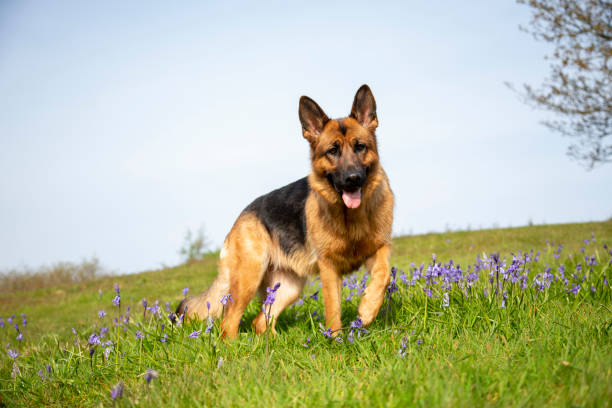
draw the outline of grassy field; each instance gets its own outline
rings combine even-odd
[[[278,317],[277,336],[254,336],[249,323],[261,308],[261,302],[252,302],[244,317],[239,339],[229,342],[219,341],[217,323],[189,322],[175,327],[168,322],[168,314],[182,298],[185,285],[191,294],[205,289],[216,273],[216,253],[195,264],[79,283],[0,294],[0,339],[5,350],[0,354],[0,406],[365,406],[610,406],[612,399],[612,293],[608,281],[612,280],[612,254],[604,245],[612,245],[612,221],[447,233],[394,238],[392,264],[398,268],[382,310],[367,332],[352,328],[362,288],[363,272],[345,278],[342,340],[325,337],[322,299],[316,295],[320,282],[315,280],[308,285],[303,299]],[[121,306],[113,305],[118,285]]]

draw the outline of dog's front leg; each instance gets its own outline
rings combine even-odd
[[[365,293],[360,303],[358,310],[358,314],[364,325],[369,325],[377,315],[382,304],[386,288],[390,281],[389,261],[390,253],[390,245],[385,245],[376,251],[375,254],[366,260],[366,267],[371,275],[371,281],[365,290]]]
[[[332,335],[336,336],[341,328],[341,276],[338,270],[332,262],[325,260],[319,260],[318,265],[319,265],[320,275],[322,286],[322,292],[324,304],[326,323],[326,327],[332,329]]]

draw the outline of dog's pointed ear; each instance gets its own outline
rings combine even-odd
[[[314,143],[318,138],[329,119],[324,112],[314,100],[306,96],[301,96],[299,103],[299,117],[302,127],[303,135],[310,143]]]
[[[368,85],[364,84],[358,90],[355,96],[350,116],[358,121],[361,125],[370,130],[374,130],[378,125],[376,110],[376,103],[373,95]]]

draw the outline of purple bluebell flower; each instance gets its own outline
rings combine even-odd
[[[595,286],[591,285],[591,290],[593,294],[594,292],[595,294],[596,290]]]
[[[170,311],[170,302],[166,302],[165,305],[165,310],[168,314]]]
[[[24,313],[21,314],[23,320],[22,321],[22,326],[24,326],[24,328],[27,324],[26,314]]]
[[[160,337],[160,342],[162,343],[166,343],[167,341],[167,335],[165,332],[161,338]]]
[[[16,340],[21,341],[23,340],[23,333],[19,332],[16,338]]]
[[[145,337],[143,333],[139,330],[137,330],[135,334],[136,338],[139,339],[144,339]]]
[[[159,377],[159,373],[156,371],[152,369],[147,369],[145,373],[145,379],[148,385],[150,383],[152,379],[155,379]]]
[[[42,381],[43,379],[44,381],[45,376],[44,373],[42,369],[41,368],[38,372],[38,374]]]
[[[0,317],[0,328],[4,328],[5,327],[5,323],[3,319]]]
[[[109,330],[108,327],[102,327],[100,330],[100,332],[99,337],[101,338],[105,337]]]
[[[209,323],[205,329],[204,333],[206,334],[210,334],[213,327],[213,324],[212,319],[209,318],[208,323],[209,321]]]
[[[199,337],[202,331],[200,330],[196,331],[194,331],[187,336],[189,338],[190,338],[194,339]]]
[[[333,329],[329,328],[325,330],[324,330],[321,328],[320,330],[322,334],[325,338],[332,338],[332,330]]]
[[[265,305],[270,305],[270,306],[274,303],[275,299],[275,294],[277,290],[278,290],[280,286],[280,282],[279,282],[274,285],[274,287],[270,287],[266,288],[266,292],[267,294],[266,298],[263,303]]]
[[[14,314],[11,315],[11,316],[7,318],[7,321],[9,324],[13,324]]]
[[[7,349],[7,353],[14,361],[18,356],[19,358],[20,353],[16,350],[13,350],[9,348]]]
[[[403,358],[406,354],[406,350],[408,343],[408,337],[404,336],[406,337],[403,337],[402,342],[400,346],[400,348],[398,352],[398,355]]]
[[[183,295],[183,297],[187,297],[186,296],[189,291],[189,287],[185,287],[182,291]]]
[[[233,302],[233,299],[230,293],[227,294],[221,297],[220,302],[221,304],[225,306],[229,302]]]
[[[579,291],[581,287],[581,285],[579,284],[575,286],[570,289],[569,292],[570,292],[576,296]]]
[[[102,290],[100,289],[99,288],[98,295],[99,293],[99,298],[101,298],[103,294]]]
[[[417,345],[420,345],[424,342],[420,339],[417,340]]]
[[[443,307],[449,307],[450,305],[449,293],[448,292],[444,292],[443,295],[443,301],[441,305]]]
[[[91,359],[94,354],[95,352],[95,347],[90,347],[89,350],[89,355]]]
[[[106,315],[105,311],[104,310],[105,309],[100,310],[98,313],[99,319],[101,319],[105,317]]]
[[[50,374],[52,371],[51,367],[48,363],[45,367],[46,371]]]
[[[113,305],[118,306],[120,306],[121,299],[119,294],[115,296],[112,301]]]
[[[218,361],[217,368],[218,370],[221,367],[224,362],[224,361],[223,357],[220,357]]]
[[[115,400],[122,397],[124,389],[124,383],[121,381],[118,383],[111,389],[110,394],[112,399]]]
[[[114,287],[115,291],[117,295],[120,295],[120,290],[118,284],[115,284]]]
[[[77,333],[75,329],[73,328],[72,327],[72,331],[75,336],[77,336]]]
[[[19,368],[16,362],[13,362],[13,367],[11,375],[14,379],[15,378],[19,375],[21,375],[20,369]]]
[[[307,337],[306,341],[303,345],[303,347],[307,348],[309,347],[311,342],[310,337]]]
[[[89,338],[88,340],[88,344],[93,345],[91,346],[96,345],[101,343],[101,341],[97,333],[92,333]]]
[[[106,347],[104,350],[103,355],[104,353],[104,357],[107,361],[108,360],[109,356],[113,349],[111,348],[113,347]]]
[[[608,286],[608,282],[605,276],[604,275],[603,284],[604,286]]]
[[[318,297],[319,291],[314,292],[311,296],[310,294],[309,298],[315,301],[318,301],[319,298]]]

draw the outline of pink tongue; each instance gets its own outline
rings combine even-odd
[[[353,192],[343,191],[342,196],[344,202],[347,207],[353,209],[359,207],[359,206],[361,202],[361,191],[359,188],[357,191]]]

